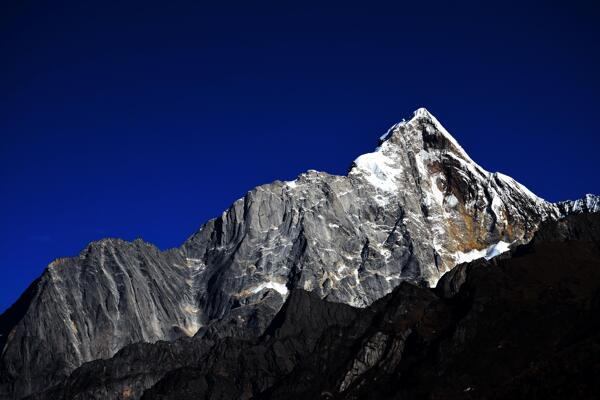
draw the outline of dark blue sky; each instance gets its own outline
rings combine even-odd
[[[7,0],[0,7],[0,311],[10,305],[53,258],[77,254],[88,242],[108,236],[131,240],[139,236],[164,248],[178,246],[206,220],[218,214],[252,187],[278,179],[290,179],[310,168],[344,175],[353,158],[374,148],[378,137],[393,123],[411,116],[414,109],[425,105],[484,168],[509,174],[546,199],[554,201],[600,192],[598,173],[600,82],[600,15],[591,2],[500,3],[483,7],[477,3],[429,2],[258,2],[148,1],[43,1]]]

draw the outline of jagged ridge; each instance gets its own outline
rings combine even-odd
[[[302,174],[293,182],[276,182],[253,189],[219,217],[206,223],[179,248],[163,252],[140,241],[132,243],[111,239],[93,243],[77,257],[54,261],[45,271],[19,318],[0,316],[2,331],[9,332],[3,351],[0,373],[0,396],[17,397],[43,389],[61,379],[84,362],[110,356],[128,344],[140,341],[172,340],[182,336],[255,336],[263,332],[292,289],[301,288],[331,301],[364,307],[389,293],[404,280],[423,286],[434,285],[442,274],[461,262],[481,256],[492,256],[516,244],[528,241],[541,221],[555,218],[578,207],[552,205],[503,174],[487,172],[475,163],[431,114],[421,108],[410,121],[394,125],[382,139],[377,151],[358,157],[346,177],[312,171]]]
[[[225,399],[412,399],[433,398],[456,399],[472,398],[483,399],[528,398],[560,399],[572,397],[575,392],[580,399],[596,399],[600,389],[597,380],[600,333],[600,214],[583,214],[545,223],[530,244],[521,246],[500,258],[464,264],[444,275],[435,291],[404,282],[390,294],[364,309],[323,301],[314,293],[295,290],[261,337],[250,339],[186,339],[171,343],[131,345],[113,358],[88,364],[79,369],[64,383],[35,399],[71,399],[142,398],[148,400]],[[448,281],[454,281],[458,274],[462,280],[449,291]]]

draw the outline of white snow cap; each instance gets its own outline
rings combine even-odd
[[[381,146],[377,148],[374,152],[364,154],[355,159],[353,172],[355,173],[360,171],[373,186],[384,192],[394,192],[398,189],[394,178],[401,173],[400,169],[394,167],[395,163],[386,150],[389,145],[388,140],[399,127],[415,123],[421,119],[427,119],[434,125],[437,131],[441,132],[456,149],[460,157],[480,168],[467,154],[458,143],[427,109],[420,108],[413,112],[413,118],[408,121],[403,120],[402,122],[395,124],[387,130],[387,132],[380,137]]]
[[[456,149],[460,156],[464,158],[467,161],[476,164],[469,156],[456,140],[433,115],[426,108],[422,107],[413,112],[413,117],[408,121],[404,120],[391,126],[385,134],[380,137],[380,141],[384,142],[391,137],[392,133],[399,127],[416,123],[417,122],[422,119],[428,119],[435,127]]]
[[[364,154],[355,159],[353,167],[350,171],[350,175],[357,174],[362,175],[376,190],[375,197],[378,203],[384,205],[389,201],[388,197],[399,192],[399,179],[403,171],[398,162],[398,153],[397,143],[402,143],[406,141],[404,137],[398,142],[390,140],[394,136],[407,134],[406,129],[412,128],[419,132],[424,129],[428,134],[436,133],[443,136],[450,145],[452,150],[444,153],[444,157],[451,157],[461,164],[461,168],[468,171],[481,180],[489,180],[495,178],[518,192],[523,193],[539,204],[545,203],[545,201],[511,178],[499,173],[491,173],[483,168],[473,160],[456,140],[432,114],[426,108],[422,107],[413,112],[413,116],[410,120],[397,123],[392,126],[380,138],[380,146],[373,152]],[[430,151],[422,150],[418,155],[418,160],[429,156]],[[420,174],[427,175],[423,168]],[[597,199],[595,206],[600,208]],[[450,207],[454,201],[450,199]]]

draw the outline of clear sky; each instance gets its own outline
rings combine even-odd
[[[310,168],[343,175],[355,157],[374,148],[378,138],[393,123],[411,116],[416,107],[428,107],[482,167],[513,176],[540,196],[553,201],[600,192],[598,173],[600,84],[600,14],[593,2],[569,1],[474,3],[422,1],[404,2],[214,1],[59,1],[6,0],[0,6],[0,311],[8,307],[53,258],[76,255],[88,242],[109,236],[132,240],[139,236],[163,249],[179,245],[206,220],[217,215],[253,186],[279,179],[288,180]]]

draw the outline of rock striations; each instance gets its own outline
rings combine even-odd
[[[255,188],[231,205],[221,216],[206,223],[179,248],[163,252],[137,239],[132,243],[110,238],[90,244],[79,256],[55,260],[14,306],[0,317],[0,398],[18,398],[52,387],[85,362],[110,357],[131,343],[193,337],[208,342],[226,336],[246,338],[261,335],[294,289],[303,289],[324,300],[366,308],[405,281],[422,287],[435,286],[441,276],[458,264],[480,258],[489,259],[531,239],[541,222],[573,213],[599,211],[598,197],[589,195],[583,200],[553,204],[543,200],[506,175],[488,172],[475,163],[427,109],[418,109],[410,121],[395,124],[380,140],[378,149],[355,159],[347,176],[336,176],[311,170],[288,182],[278,181]]]
[[[76,370],[68,379],[46,392],[33,396],[30,400],[75,400],[140,398],[144,400],[333,399],[415,400],[420,399],[597,399],[600,392],[598,377],[600,369],[600,214],[582,214],[544,223],[530,244],[520,246],[491,261],[483,259],[461,265],[445,275],[434,290],[404,282],[383,298],[362,309],[322,300],[314,293],[294,289],[262,336],[249,339],[185,339],[154,344],[140,343],[128,346],[111,359],[88,363]],[[452,294],[447,292],[445,282],[458,269],[462,278]]]

